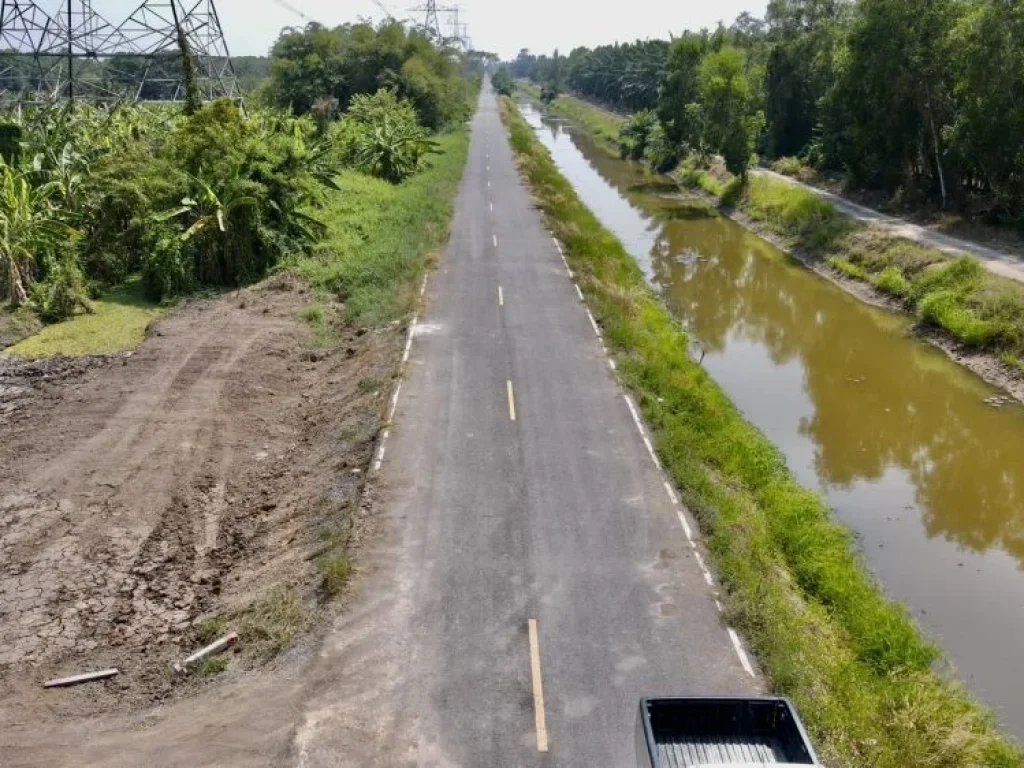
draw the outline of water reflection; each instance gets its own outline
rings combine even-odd
[[[868,561],[890,593],[907,603],[950,651],[969,680],[1018,734],[1024,734],[1024,682],[1020,673],[1015,639],[1024,633],[1024,408],[993,409],[982,401],[996,391],[928,346],[912,339],[907,319],[863,305],[725,218],[709,216],[669,180],[645,178],[635,166],[606,154],[585,136],[553,124],[540,134],[558,163],[596,215],[618,235],[707,353],[704,364],[745,415],[779,446],[800,482],[821,489],[839,516],[859,534]]]

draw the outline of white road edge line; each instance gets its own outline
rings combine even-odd
[[[756,676],[748,657],[742,646],[741,642],[735,630],[730,627],[727,630],[735,651],[745,672],[752,677]]]
[[[389,429],[385,428],[382,434],[377,456],[374,465],[374,471],[379,471],[381,467],[386,451],[386,443],[390,433]]]
[[[537,748],[539,752],[548,752],[548,736],[544,703],[543,684],[541,670],[537,621],[531,618],[528,622],[528,629],[530,650],[531,672],[535,718],[535,725],[537,737]]]
[[[576,291],[581,302],[585,300],[579,285],[574,282],[573,284]]]
[[[392,397],[387,419],[388,423],[392,422],[396,411],[400,392],[402,387],[402,382],[399,381],[394,392]]]
[[[586,308],[586,311],[591,324],[598,339],[602,339],[602,334],[600,329],[594,317],[589,308]],[[605,354],[607,351],[605,348]]]
[[[694,547],[694,554],[697,560],[703,576],[709,587],[714,585],[712,577],[707,567],[699,550]]]
[[[407,363],[410,355],[413,336],[417,321],[417,317],[415,315],[410,325],[407,339],[402,359],[402,364]]]

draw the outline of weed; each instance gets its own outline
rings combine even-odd
[[[876,288],[886,293],[899,298],[906,298],[910,295],[912,288],[911,284],[903,275],[899,268],[895,266],[888,266],[881,272],[874,276],[869,278]]]
[[[317,559],[316,566],[323,578],[324,591],[331,596],[337,595],[347,583],[351,572],[351,565],[349,560],[344,554],[328,553]]]
[[[205,619],[196,628],[196,639],[198,643],[205,646],[225,635],[227,631],[227,622],[221,617],[216,616]]]
[[[362,394],[371,394],[380,390],[382,384],[378,378],[368,377],[360,380],[357,385],[358,391]]]
[[[771,165],[771,169],[777,173],[792,177],[799,177],[805,166],[799,158],[793,157],[782,157],[774,161]]]
[[[844,259],[837,256],[833,256],[828,258],[829,265],[842,274],[847,277],[859,280],[868,280],[868,274],[865,269]]]
[[[304,308],[301,313],[302,318],[307,322],[314,326],[324,323],[325,315],[323,304],[317,303]]]
[[[224,655],[208,657],[200,662],[195,668],[193,674],[199,678],[205,678],[214,676],[222,673],[227,669],[229,662],[229,658]]]
[[[822,759],[837,766],[1022,765],[1022,754],[999,735],[989,717],[960,687],[930,672],[938,654],[903,608],[885,599],[854,554],[848,531],[834,523],[822,498],[796,484],[779,452],[741,416],[710,377],[688,354],[688,338],[650,289],[634,260],[583,204],[509,101],[501,105],[523,172],[536,195],[549,227],[564,243],[566,254],[613,351],[618,353],[621,381],[633,392],[654,435],[660,457],[699,520],[726,588],[729,616],[744,631],[777,692],[794,697],[819,746]]]
[[[279,589],[252,605],[242,616],[239,633],[246,650],[257,659],[267,660],[277,655],[291,643],[306,623],[307,617],[301,600],[294,592]]]
[[[1024,374],[1024,360],[1017,356],[1009,353],[1004,353],[999,357],[1006,365]]]

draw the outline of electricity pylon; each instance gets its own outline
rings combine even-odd
[[[126,19],[115,25],[95,11],[92,0],[52,0],[45,2],[18,0],[0,0],[0,99],[28,103],[76,100],[105,102],[128,101],[181,101],[184,97],[181,38],[194,61],[198,88],[205,99],[226,98],[238,99],[242,96],[231,60],[214,0],[145,0]]]

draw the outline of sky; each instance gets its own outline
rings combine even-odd
[[[762,17],[768,0],[718,0],[712,3],[693,0],[632,0],[612,3],[588,0],[438,0],[439,5],[461,5],[460,21],[467,23],[474,48],[498,53],[503,59],[512,58],[523,46],[535,53],[549,53],[557,47],[563,54],[580,45],[592,46],[647,38],[667,38],[670,33],[715,26],[720,20],[728,24],[744,10]],[[361,16],[380,20],[385,13],[371,0],[217,0],[216,4],[232,55],[265,55],[283,27],[305,25],[303,17],[283,6],[290,5],[308,18],[330,26],[357,21]],[[92,0],[93,9],[112,23],[124,20],[142,0]],[[422,0],[381,0],[397,18],[421,18],[423,14],[410,12],[409,8],[421,4]]]

